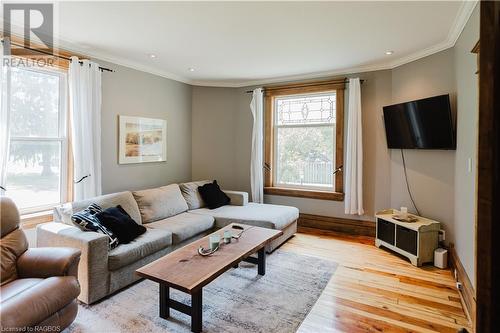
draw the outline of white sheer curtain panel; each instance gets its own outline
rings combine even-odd
[[[258,203],[264,203],[263,182],[263,93],[262,88],[253,89],[253,95],[250,107],[252,113],[253,119],[252,141],[251,164],[251,189],[252,201]]]
[[[346,174],[345,195],[345,214],[351,214],[364,215],[363,202],[363,185],[362,181],[363,173],[363,158],[362,135],[361,91],[359,78],[350,78],[349,83],[348,118],[347,131],[346,159],[345,176]]]
[[[80,200],[101,195],[101,88],[101,72],[98,64],[87,60],[79,61],[78,57],[71,57],[71,61],[69,69],[69,81],[70,111],[72,131],[72,144],[74,159],[74,179],[78,182],[74,186],[74,200]]]

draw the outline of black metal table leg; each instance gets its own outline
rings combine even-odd
[[[159,314],[161,318],[165,319],[169,318],[170,314],[170,302],[169,287],[166,285],[160,283],[160,291],[159,295],[160,301],[159,299],[160,305],[160,312]]]
[[[195,293],[192,294],[191,315],[191,331],[197,333],[201,332],[202,330],[202,289],[201,289]]]
[[[258,263],[258,274],[261,275],[265,275],[266,255],[265,251],[265,247],[264,247],[258,251],[258,259],[257,257]]]

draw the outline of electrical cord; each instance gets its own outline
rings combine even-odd
[[[405,179],[408,192],[412,203],[418,215],[420,216],[420,213],[416,205],[411,192],[408,180],[407,172],[406,167],[405,159],[403,149],[400,149],[401,151],[402,160],[403,164]]]

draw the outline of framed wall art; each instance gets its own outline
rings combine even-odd
[[[123,116],[119,115],[119,164],[141,163],[148,162],[161,162],[166,161],[167,155],[167,121],[162,119],[147,118],[141,117]]]

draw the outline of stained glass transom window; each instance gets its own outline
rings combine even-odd
[[[300,96],[287,96],[276,98],[275,102],[276,118],[276,125],[322,124],[335,124],[336,106],[336,92],[329,92],[329,93]]]

